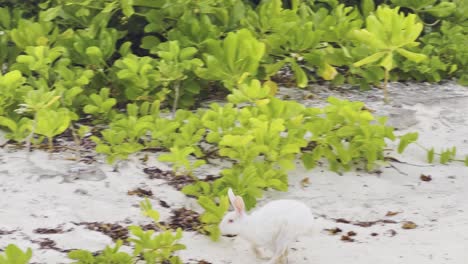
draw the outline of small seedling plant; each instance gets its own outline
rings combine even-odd
[[[160,264],[165,263],[178,264],[182,264],[181,259],[175,255],[177,251],[185,249],[185,245],[178,243],[182,237],[182,231],[179,227],[175,232],[166,229],[163,225],[159,224],[159,213],[153,209],[150,201],[147,199],[140,203],[143,214],[151,219],[161,231],[157,233],[153,230],[144,231],[140,226],[131,226],[128,228],[132,236],[128,241],[133,249],[133,253],[127,253],[121,250],[124,241],[118,240],[113,247],[107,246],[103,251],[96,255],[86,250],[79,250],[71,251],[67,256],[77,264],[92,264],[105,263],[128,264],[136,263],[141,260],[148,264]]]
[[[421,33],[423,27],[423,23],[417,21],[417,17],[413,14],[405,15],[399,12],[399,8],[391,8],[384,6],[380,6],[374,14],[370,14],[366,20],[366,29],[354,30],[354,37],[361,43],[363,43],[373,51],[373,54],[353,64],[357,68],[369,64],[378,63],[378,65],[384,68],[384,79],[383,88],[385,101],[388,101],[388,97],[387,86],[390,75],[390,71],[396,67],[394,55],[398,54],[409,60],[416,62],[420,62],[427,59],[426,55],[413,52],[407,49],[420,45],[416,40]]]

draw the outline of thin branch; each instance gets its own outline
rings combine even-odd
[[[178,106],[178,103],[180,95],[180,90],[179,92],[180,86],[180,82],[178,81],[176,81],[174,85],[175,95],[172,111],[173,118],[175,118],[176,111]]]

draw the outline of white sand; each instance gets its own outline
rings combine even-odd
[[[353,264],[411,264],[415,263],[458,264],[467,263],[468,249],[468,168],[459,163],[447,165],[430,165],[425,162],[425,152],[412,144],[403,155],[388,154],[407,164],[395,162],[383,166],[381,175],[352,171],[341,176],[321,168],[309,171],[300,168],[290,173],[290,189],[288,193],[269,192],[266,199],[291,198],[303,200],[318,214],[355,221],[393,220],[398,221],[412,221],[417,224],[417,229],[403,230],[400,223],[377,224],[367,228],[338,222],[318,217],[315,234],[301,238],[289,253],[289,264],[323,263],[328,264],[342,263]],[[25,152],[6,147],[0,151],[0,231],[15,231],[8,235],[0,235],[0,249],[10,243],[14,243],[23,248],[30,247],[34,250],[33,261],[37,263],[70,263],[65,254],[55,250],[38,250],[38,244],[31,241],[49,238],[56,242],[56,247],[62,249],[84,248],[93,251],[100,250],[112,242],[109,237],[73,224],[77,222],[140,223],[149,221],[140,215],[138,204],[142,198],[127,195],[127,191],[139,187],[150,188],[154,194],[153,204],[165,220],[170,214],[170,209],[159,207],[158,199],[165,201],[174,209],[184,207],[199,211],[196,202],[159,180],[149,180],[141,169],[154,164],[163,169],[169,168],[151,158],[148,164],[143,164],[136,156],[123,164],[118,172],[113,172],[111,166],[101,163],[90,166],[96,173],[82,173],[83,178],[74,179],[71,168],[76,168],[75,162],[66,160],[68,153],[50,158],[47,152],[34,151],[28,160]],[[400,84],[393,84],[393,100],[401,105],[384,106],[378,98],[374,98],[378,92],[359,94],[349,92],[340,96],[364,100],[369,107],[378,110],[376,114],[390,114],[394,126],[419,132],[421,145],[443,147],[457,146],[459,154],[468,154],[468,92],[465,88],[450,84],[439,86],[422,85],[406,87]],[[218,242],[212,242],[206,237],[187,231],[182,239],[188,248],[180,253],[185,262],[203,259],[212,263],[263,263],[255,258],[248,245],[239,238],[223,238]],[[354,242],[344,242],[340,240],[341,234],[332,236],[322,229],[339,227],[344,232],[355,231]],[[61,225],[67,233],[46,235],[32,233],[35,228],[54,228]],[[287,90],[298,100],[304,92],[299,90]],[[432,181],[424,182],[419,179],[421,174],[432,175]],[[309,176],[310,186],[304,189],[299,182]],[[319,97],[324,98],[329,92],[314,91]],[[394,216],[385,216],[388,211],[401,212]],[[397,231],[394,236],[389,235],[389,230]]]

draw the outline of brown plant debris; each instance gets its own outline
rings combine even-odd
[[[374,232],[369,235],[373,236],[374,236],[374,237],[379,235],[380,234]]]
[[[180,190],[187,185],[194,183],[194,179],[192,177],[184,175],[178,176],[177,176],[171,171],[162,171],[161,169],[154,167],[149,167],[142,170],[149,176],[149,179],[161,179],[167,181],[168,184],[178,190]]]
[[[332,219],[334,220],[338,223],[350,224],[352,222],[343,218],[339,218],[337,219]]]
[[[170,208],[170,206],[167,202],[163,200],[159,200],[159,203],[161,207],[166,208]]]
[[[397,233],[395,230],[391,229],[390,229],[386,231],[385,234],[391,237],[395,236]]]
[[[349,242],[354,242],[355,240],[349,236],[347,235],[342,235],[341,238],[342,241]]]
[[[385,216],[394,216],[402,212],[388,211]]]
[[[415,222],[409,221],[407,221],[403,223],[402,226],[403,229],[413,229],[417,228],[417,224],[413,223]]]
[[[171,229],[175,229],[179,228],[179,227],[185,231],[197,231],[201,229],[201,223],[199,219],[199,215],[197,212],[184,208],[180,208],[178,209],[172,210],[172,214],[169,221],[170,221],[168,225]]]
[[[12,234],[18,230],[1,230],[0,228],[0,236],[4,235],[8,235]]]
[[[189,259],[189,262],[185,263],[188,264],[212,264],[212,263],[205,260],[199,260],[193,259]]]
[[[348,233],[347,231],[347,236],[352,237],[352,236],[356,236],[357,234],[357,233],[353,231],[349,231]]]
[[[300,182],[301,186],[304,188],[308,187],[310,184],[310,180],[307,176],[306,178],[303,178]]]
[[[337,235],[335,234],[339,233],[343,231],[339,228],[337,227],[330,229],[324,229],[329,232],[330,235]]]
[[[432,181],[432,176],[430,175],[421,174],[420,176],[420,180],[423,181],[427,182]]]
[[[65,230],[64,230],[62,226],[59,226],[55,228],[37,228],[33,230],[33,233],[42,234],[63,234],[61,233],[69,232],[73,230],[73,228],[72,228]]]
[[[177,175],[172,171],[164,171],[156,167],[149,167],[142,170],[149,176],[149,179],[160,179],[164,180],[171,186],[179,190],[180,190],[187,185],[191,184],[195,182],[194,178],[187,175]],[[211,175],[207,175],[207,176],[199,181],[211,182],[221,177],[219,176]]]
[[[59,248],[56,246],[56,242],[48,238],[41,238],[37,240],[31,240],[31,242],[39,245],[39,249],[49,249],[58,251],[62,253],[67,253],[71,251],[72,250],[63,249]]]
[[[86,226],[87,229],[95,231],[100,232],[112,238],[113,241],[122,240],[126,240],[129,236],[128,232],[128,228],[116,223],[112,223],[92,222],[82,222],[78,223],[74,223],[77,225],[82,225]]]
[[[162,231],[160,227],[153,223],[148,223],[150,224],[141,225],[139,226],[143,229],[142,230],[146,231],[151,230],[158,231]],[[163,226],[164,226],[164,222],[159,223]]]
[[[150,190],[146,190],[142,188],[135,188],[137,189],[127,191],[129,192],[126,193],[131,196],[134,195],[138,196],[139,197],[149,197],[153,196],[153,192]]]
[[[212,263],[205,260],[200,260],[196,263],[199,264],[212,264]]]
[[[353,221],[347,220],[343,218],[339,218],[337,219],[333,219],[335,222],[340,223],[349,224],[358,226],[363,227],[370,227],[374,225],[379,223],[388,224],[394,224],[398,223],[397,221],[384,219],[383,220],[367,221]]]

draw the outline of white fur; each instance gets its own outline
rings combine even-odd
[[[244,210],[243,202],[241,196],[235,196],[231,189],[228,193],[231,203],[235,210],[226,214],[220,224],[220,230],[223,235],[237,235],[251,242],[257,256],[259,255],[259,247],[269,248],[274,254],[269,263],[273,264],[278,263],[287,262],[287,250],[290,244],[294,242],[298,237],[311,231],[314,217],[309,207],[300,201],[294,200],[276,200],[270,202],[249,214]]]

